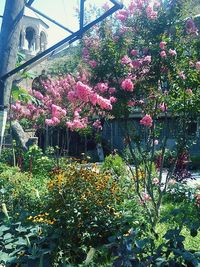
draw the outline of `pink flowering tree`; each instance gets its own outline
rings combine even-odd
[[[97,129],[101,129],[102,127],[100,121],[112,108],[112,96],[107,97],[103,97],[99,89],[99,85],[95,86],[91,86],[88,81],[87,72],[85,71],[78,73],[76,78],[70,74],[64,76],[58,79],[47,79],[43,81],[41,86],[35,89],[29,90],[29,97],[23,100],[19,100],[12,104],[12,119],[21,121],[25,119],[31,123],[33,127],[38,128],[52,127],[56,126],[64,127],[72,131],[76,131],[85,130],[88,126],[92,126]]]
[[[164,1],[132,0],[127,7],[120,11],[112,18],[103,23],[83,39],[83,61],[91,70],[91,83],[94,85],[98,84],[98,88],[105,97],[110,97],[113,103],[112,116],[123,121],[124,140],[129,149],[135,169],[130,168],[134,178],[136,190],[141,202],[145,207],[153,226],[158,218],[163,196],[170,182],[177,178],[175,174],[178,160],[182,157],[187,161],[187,154],[189,142],[191,123],[197,119],[200,105],[199,101],[200,67],[199,40],[198,33],[199,29],[192,18],[185,19],[182,14],[183,6],[179,1]],[[170,134],[176,141],[176,156],[171,163],[171,167],[167,170],[166,179],[163,178],[166,148]],[[155,163],[155,156],[158,149],[161,151],[159,157]],[[170,127],[171,120],[177,128]],[[179,176],[180,180],[185,177],[182,172]]]

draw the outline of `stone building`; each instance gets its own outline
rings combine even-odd
[[[26,57],[30,58],[45,50],[47,47],[48,42],[48,38],[47,31],[49,27],[36,13],[31,10],[27,8],[25,8],[24,17],[23,15],[22,23],[22,27],[20,35],[19,46],[19,51],[26,55]]]

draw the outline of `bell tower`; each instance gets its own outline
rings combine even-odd
[[[24,17],[23,15],[22,23],[22,27],[20,35],[19,46],[19,51],[23,53],[28,57],[30,58],[46,50],[48,42],[48,36],[47,32],[49,27],[38,15],[31,10],[27,8],[25,8]]]

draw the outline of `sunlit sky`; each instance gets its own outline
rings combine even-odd
[[[78,19],[76,16],[77,12],[76,11],[79,6],[79,4],[80,0],[44,0],[35,0],[32,6],[47,15],[73,31],[79,30],[78,29]],[[62,29],[48,21],[42,18],[49,26],[48,35],[48,46],[50,46],[61,40],[69,35],[66,31]],[[86,0],[85,3],[85,8],[87,9],[90,5],[94,5],[94,4],[98,7],[102,6],[106,3],[110,3],[111,7],[112,6],[111,2],[108,0]],[[3,15],[3,12],[6,0],[0,0],[0,15]],[[1,20],[3,19],[0,19],[0,27],[1,25]]]

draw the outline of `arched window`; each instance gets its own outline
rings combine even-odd
[[[46,49],[47,39],[46,34],[42,31],[40,34],[40,50],[41,52],[45,50]]]
[[[25,37],[28,43],[28,50],[33,51],[35,51],[35,30],[31,27],[27,27],[26,29],[26,33]]]

